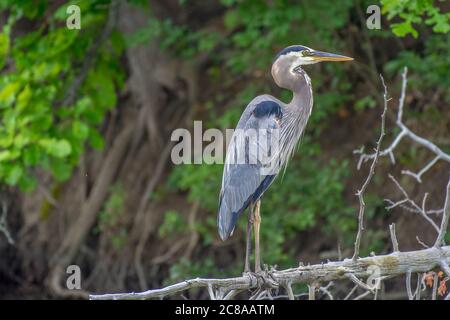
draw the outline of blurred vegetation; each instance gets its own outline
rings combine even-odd
[[[36,182],[33,169],[40,167],[50,170],[57,180],[62,181],[69,178],[80,157],[84,153],[86,143],[95,148],[102,148],[103,140],[96,127],[103,122],[106,112],[116,105],[116,90],[123,82],[123,74],[119,63],[119,59],[123,47],[120,35],[116,33],[110,37],[110,48],[99,51],[95,58],[96,63],[88,72],[73,101],[66,100],[64,95],[79,75],[83,62],[87,57],[88,48],[96,41],[98,28],[103,25],[107,16],[108,7],[98,1],[77,1],[83,13],[83,33],[76,29],[68,33],[65,25],[67,5],[60,6],[50,17],[45,16],[47,1],[3,1],[0,6],[2,10],[7,9],[9,13],[8,23],[2,27],[0,38],[0,68],[10,59],[12,64],[0,78],[0,115],[1,119],[0,134],[0,180],[10,185],[19,185],[24,191],[33,188]],[[11,31],[13,24],[24,16],[28,19],[41,22],[40,26],[34,31],[15,38],[14,42],[10,43]],[[69,105],[60,104],[68,101]]]
[[[341,106],[351,103],[356,110],[375,106],[375,100],[369,96],[356,98],[343,67],[330,64],[324,66],[326,73],[313,75],[313,87],[318,88],[326,81],[329,74],[334,76],[327,92],[316,93],[314,110],[309,123],[306,136],[303,140],[297,156],[290,164],[286,172],[265,194],[262,207],[263,220],[262,243],[265,263],[288,267],[296,264],[296,256],[292,249],[286,248],[286,243],[292,243],[298,233],[316,226],[326,236],[337,239],[344,246],[351,246],[356,228],[355,209],[344,200],[343,192],[350,172],[348,160],[339,162],[334,159],[318,160],[322,151],[320,145],[314,142]],[[233,36],[224,38],[211,33],[206,39],[202,37],[202,31],[189,30],[186,26],[173,26],[170,20],[152,20],[150,29],[139,34],[146,41],[155,37],[165,40],[160,43],[164,49],[185,58],[195,57],[196,52],[200,53],[219,45],[227,49],[214,57],[217,63],[209,68],[209,80],[227,84],[232,83],[237,76],[248,75],[260,70],[267,70],[273,56],[273,49],[296,43],[305,43],[314,48],[334,48],[330,51],[342,52],[346,46],[341,37],[335,37],[336,30],[345,29],[355,5],[355,1],[341,1],[339,6],[333,6],[331,1],[317,1],[306,4],[293,1],[276,1],[270,4],[265,1],[233,1],[225,0],[221,2],[228,8],[224,16],[224,26]],[[411,74],[420,73],[422,88],[424,78],[428,88],[438,85],[444,87],[448,96],[448,68],[450,64],[449,14],[441,14],[431,1],[383,1],[383,12],[390,19],[398,15],[408,22],[392,24],[392,33],[402,37],[411,32],[416,38],[419,32],[413,27],[413,23],[421,23],[421,16],[426,13],[432,16],[424,22],[435,25],[432,31],[445,34],[428,37],[423,53],[405,50],[386,64],[386,72],[393,75],[406,65],[412,70]],[[203,207],[211,212],[217,211],[217,196],[220,189],[222,166],[201,165],[197,166],[179,166],[174,169],[171,178],[171,185],[187,192],[191,201],[199,201]],[[227,106],[226,111],[217,117],[216,110],[207,107],[210,114],[209,126],[225,129],[237,123],[241,111],[251,98],[260,93],[271,91],[267,83],[260,82],[257,87],[254,82],[247,84]],[[181,265],[172,266],[174,280],[181,280],[186,274],[201,275],[210,270],[211,262],[207,257],[202,268],[182,262],[185,272],[180,272]],[[369,231],[365,240],[367,244],[364,254],[383,249],[382,233]],[[206,222],[209,228],[199,230],[205,246],[209,245],[216,226],[215,217],[211,216]],[[367,219],[372,219],[377,209],[383,207],[383,200],[373,195],[368,195]],[[392,34],[369,32],[370,37],[393,37]],[[221,105],[220,97],[213,97],[213,101],[206,101],[205,105]],[[246,219],[240,219],[240,229],[245,230]],[[366,0],[362,7],[367,7],[371,2]],[[282,91],[285,100],[290,98]],[[295,33],[291,32],[295,25]],[[234,271],[239,271],[240,265]]]
[[[391,25],[393,33],[398,36],[402,37],[408,34],[412,34],[416,39],[419,34],[413,24],[420,24],[424,23],[432,27],[433,32],[440,33],[448,33],[450,30],[449,18],[450,20],[450,13],[444,13],[433,4],[437,1],[431,0],[411,0],[407,1],[401,0],[382,0],[383,9],[382,12],[387,15],[389,20],[397,16],[401,18],[402,22],[394,23]]]
[[[74,101],[68,105],[61,105],[65,93],[78,76],[89,49],[96,40],[99,26],[105,24],[109,0],[72,1],[81,6],[83,14],[83,30],[67,32],[64,22],[67,5],[62,5],[50,16],[46,15],[48,1],[19,1],[5,0],[0,5],[0,10],[7,10],[9,19],[0,34],[0,133],[0,182],[27,190],[35,186],[34,169],[40,168],[48,169],[59,182],[68,179],[87,146],[102,149],[103,141],[98,129],[108,111],[116,105],[118,92],[125,81],[120,59],[124,48],[157,41],[162,49],[177,58],[196,62],[199,56],[208,55],[210,60],[204,77],[216,89],[215,94],[203,99],[195,111],[195,117],[201,118],[208,127],[231,128],[235,126],[244,107],[256,95],[267,92],[289,100],[290,93],[275,89],[272,83],[261,76],[268,72],[274,53],[287,45],[298,43],[333,52],[343,53],[367,49],[352,42],[350,35],[355,26],[360,26],[358,8],[366,8],[372,1],[341,0],[337,6],[336,1],[250,0],[220,0],[224,10],[220,30],[205,29],[188,23],[178,24],[171,19],[150,19],[146,27],[124,39],[116,30],[99,52]],[[348,160],[325,157],[320,141],[321,134],[330,127],[340,110],[356,114],[377,105],[375,92],[356,93],[347,69],[335,64],[320,65],[320,72],[311,69],[315,99],[314,108],[307,131],[297,155],[291,162],[285,174],[278,178],[262,200],[262,248],[264,263],[291,266],[297,264],[298,246],[288,246],[298,240],[298,232],[315,228],[322,236],[331,238],[345,246],[351,246],[356,228],[355,209],[343,195],[352,167]],[[440,89],[450,103],[450,13],[441,12],[433,0],[381,0],[383,19],[389,19],[391,30],[362,30],[370,41],[403,37],[421,37],[422,45],[403,50],[392,56],[384,55],[375,57],[381,70],[393,78],[405,64],[410,68],[410,84],[413,89],[425,91]],[[172,193],[185,192],[191,202],[198,201],[203,209],[209,212],[207,219],[196,222],[195,227],[205,248],[212,245],[216,236],[216,210],[222,175],[222,165],[185,165],[173,168],[162,196],[153,195],[160,201]],[[116,186],[111,189],[109,200],[104,204],[96,232],[112,229],[119,232],[113,240],[119,248],[126,234],[117,227],[125,191]],[[183,260],[171,265],[170,280],[217,273],[217,268],[211,255],[195,262]],[[167,210],[158,234],[162,239],[187,232],[188,224],[177,210]],[[23,16],[37,23],[36,31],[11,37],[12,26]],[[369,194],[367,218],[384,213],[382,199]],[[380,250],[383,246],[380,233],[368,233],[366,252]],[[411,114],[417,117],[439,117],[439,107],[431,101],[425,114]],[[239,260],[225,272],[230,274],[241,271],[243,261]],[[246,219],[240,219],[239,228],[244,230]],[[189,5],[189,1],[178,1],[181,8]],[[232,88],[237,83],[238,91]]]
[[[124,213],[124,203],[125,193],[123,189],[120,185],[114,185],[109,188],[109,196],[105,202],[98,216],[98,221],[97,225],[94,229],[94,234],[100,234],[98,233],[108,234],[108,239],[115,250],[118,250],[123,247],[126,242],[127,234],[127,230],[121,223],[121,217]]]

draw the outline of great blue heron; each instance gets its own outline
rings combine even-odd
[[[220,195],[218,217],[218,228],[221,239],[225,240],[233,233],[238,217],[250,206],[247,228],[246,252],[244,272],[249,272],[249,256],[251,249],[251,238],[252,224],[255,232],[255,272],[261,271],[260,264],[259,233],[261,219],[260,214],[260,199],[278,174],[281,167],[286,166],[289,159],[292,155],[310,116],[313,103],[312,88],[309,76],[300,66],[323,61],[348,61],[354,59],[349,57],[314,50],[303,45],[294,45],[281,50],[274,59],[271,70],[272,77],[278,86],[293,91],[293,99],[287,104],[268,94],[258,96],[249,103],[240,118],[227,150]],[[268,157],[277,163],[276,168],[268,173],[262,169],[268,166],[259,157],[262,149],[268,153]],[[261,143],[276,130],[279,133],[277,148]],[[256,137],[263,139],[249,139],[248,130],[257,131]],[[269,139],[269,144],[275,140]],[[238,162],[237,159],[246,159]]]

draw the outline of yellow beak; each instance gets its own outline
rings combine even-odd
[[[311,57],[314,61],[348,61],[355,60],[351,57],[348,57],[346,56],[329,53],[320,51],[313,51]]]

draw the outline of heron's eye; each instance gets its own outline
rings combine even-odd
[[[307,56],[311,56],[312,54],[313,53],[309,50],[303,50],[302,52],[302,56],[307,57]]]

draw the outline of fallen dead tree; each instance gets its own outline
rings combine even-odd
[[[362,258],[355,261],[348,259],[342,261],[325,263],[282,270],[269,270],[258,274],[248,273],[240,277],[221,279],[205,279],[199,278],[187,280],[164,288],[135,293],[124,293],[97,295],[91,295],[90,300],[147,299],[162,298],[176,294],[189,289],[198,288],[208,289],[211,299],[230,299],[242,291],[257,289],[257,295],[253,298],[269,298],[271,289],[285,288],[290,298],[294,298],[291,285],[300,283],[309,284],[320,290],[320,284],[332,281],[348,279],[369,292],[374,293],[377,288],[378,281],[409,273],[423,273],[438,267],[446,270],[450,261],[450,246],[444,246],[409,252],[394,252],[388,255],[384,255]],[[367,279],[371,278],[375,281],[371,284],[364,283],[361,279]]]

